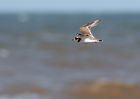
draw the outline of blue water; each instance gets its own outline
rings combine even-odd
[[[114,81],[121,81],[139,83],[140,81],[140,38],[140,14],[34,14],[23,13],[19,14],[0,14],[0,93],[3,93],[7,85],[10,86],[18,84],[28,84],[33,84],[41,86],[50,90],[53,92],[61,90],[65,86],[70,83],[75,81],[82,80],[95,80],[102,79]],[[79,27],[84,24],[91,21],[96,19],[101,19],[102,23],[95,27],[93,31],[96,37],[104,40],[104,42],[102,43],[86,45],[84,44],[78,44],[71,41],[75,34],[79,32]]]

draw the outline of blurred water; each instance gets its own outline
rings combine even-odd
[[[0,17],[0,94],[7,94],[7,86],[14,86],[18,85],[23,86],[31,85],[40,86],[54,93],[61,90],[70,83],[81,80],[99,80],[97,79],[112,81],[121,81],[139,83],[140,81],[140,52],[139,54],[140,48],[140,14],[32,14],[25,13],[21,14],[1,14]],[[95,28],[95,36],[105,41],[103,43],[93,44],[88,45],[82,44],[73,43],[71,40],[79,30],[79,26],[96,19],[101,19],[102,23]],[[16,92],[14,88],[15,94]]]

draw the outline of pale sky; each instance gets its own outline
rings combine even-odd
[[[140,0],[0,0],[0,12],[12,12],[21,11],[19,12],[26,11],[31,11],[38,12],[36,11],[55,12],[89,12],[93,11],[98,12],[140,12]]]

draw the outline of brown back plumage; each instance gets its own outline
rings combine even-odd
[[[91,30],[91,28],[96,26],[101,20],[96,20],[93,22],[91,22],[84,25],[80,27],[80,32],[81,32],[83,36],[93,36]]]

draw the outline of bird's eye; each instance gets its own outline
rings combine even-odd
[[[88,36],[90,35],[85,35]]]

